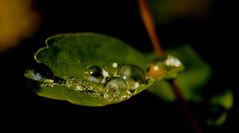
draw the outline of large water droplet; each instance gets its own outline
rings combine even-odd
[[[152,62],[150,66],[149,71],[150,76],[155,77],[159,79],[164,78],[171,79],[177,77],[181,71],[182,72],[184,69],[184,67],[181,61],[177,58],[171,55],[167,55],[156,59]]]
[[[24,75],[27,78],[31,79],[35,81],[42,81],[48,79],[53,79],[54,77],[52,70],[46,65],[41,63],[42,64],[38,64],[31,67],[25,70]]]
[[[109,80],[105,87],[105,91],[104,98],[106,99],[110,99],[119,98],[117,97],[121,96],[125,94],[128,94],[127,85],[126,81],[120,78],[111,78],[113,79]]]
[[[140,86],[141,84],[145,83],[146,79],[145,78],[145,73],[142,68],[139,68],[141,67],[135,65],[127,64],[128,65],[124,65],[119,68],[118,75],[126,81],[129,87],[129,90],[134,90]]]
[[[97,83],[101,83],[104,82],[104,71],[98,66],[92,66],[88,67],[85,73],[86,77],[89,81]]]

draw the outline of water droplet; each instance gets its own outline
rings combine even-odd
[[[42,81],[46,79],[53,79],[54,77],[52,70],[46,65],[41,63],[42,64],[38,64],[31,67],[25,70],[24,75],[27,78],[31,79],[35,81]]]
[[[110,76],[117,76],[118,69],[120,65],[116,62],[112,62],[110,65],[110,67],[107,67],[107,69],[109,73]]]
[[[113,64],[112,62],[112,66],[113,68],[117,68],[118,67],[118,63],[114,62]]]
[[[104,80],[104,75],[106,75],[102,69],[98,66],[92,66],[88,67],[85,73],[88,80],[92,82],[99,83],[103,82]]]
[[[139,68],[141,67],[135,65],[127,64],[128,65],[124,65],[119,68],[118,75],[126,81],[128,85],[130,90],[134,90],[140,86],[141,84],[145,83],[146,79],[145,78],[145,73],[142,68]]]
[[[160,66],[161,65],[155,64],[151,64],[149,68],[149,72],[150,76],[155,77],[159,79],[160,79],[166,76],[167,75],[167,71]]]
[[[119,96],[124,94],[128,94],[127,85],[126,81],[120,78],[111,78],[113,79],[109,80],[105,87],[105,91],[104,98],[107,99],[113,99],[119,97]]]
[[[155,77],[159,79],[165,78],[170,79],[177,77],[180,72],[183,71],[184,67],[181,61],[177,58],[171,55],[167,55],[162,57],[161,57],[154,60],[150,66],[149,71],[150,76]]]
[[[177,58],[171,55],[168,55],[166,61],[165,59],[165,63],[167,66],[176,67],[182,66],[182,65],[181,61]]]

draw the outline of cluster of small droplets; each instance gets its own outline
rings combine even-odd
[[[106,70],[99,66],[88,66],[84,72],[84,79],[78,79],[74,77],[70,76],[66,76],[62,79],[57,77],[53,75],[53,73],[50,68],[45,65],[32,69],[28,69],[25,73],[25,77],[40,83],[40,87],[46,87],[50,88],[57,87],[62,87],[72,89],[81,93],[89,93],[96,96],[101,96],[108,101],[121,100],[127,99],[132,96],[132,94],[140,85],[145,83],[145,74],[143,70],[139,67],[135,65],[128,64],[120,65],[114,62],[110,65],[110,69]],[[96,85],[92,85],[93,82]]]
[[[88,93],[96,94],[101,95],[99,94],[103,92],[99,91],[101,90],[96,88],[92,89],[94,88],[92,87],[90,82],[84,82],[80,81],[75,78],[69,78],[65,77],[65,79],[68,79],[64,81],[66,82],[58,83],[53,81],[55,80],[46,79],[41,82],[40,86],[43,87],[52,87],[52,88],[56,86],[61,87],[63,87],[71,89],[73,88],[74,90],[83,93],[81,92]]]
[[[105,88],[104,89],[104,98],[110,101],[117,99],[123,100],[128,98],[133,95],[132,94],[140,85],[145,83],[146,79],[145,78],[145,72],[139,67],[135,65],[127,64],[123,65],[119,65],[119,64],[114,62],[111,66],[113,72],[110,73],[106,71],[102,68],[98,66],[91,66],[87,68],[85,73],[86,77],[87,80],[91,82],[104,84]]]
[[[131,91],[135,91],[139,86],[140,88],[140,85],[145,83],[146,79],[145,76],[145,72],[139,67],[135,65],[127,64],[128,65],[124,65],[119,68],[118,75],[127,82],[129,90]]]

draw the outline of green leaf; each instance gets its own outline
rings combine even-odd
[[[66,100],[74,104],[89,106],[102,106],[121,102],[130,98],[153,84],[154,79],[148,76],[145,70],[150,62],[140,53],[125,43],[112,37],[94,33],[69,33],[67,34],[61,34],[50,37],[46,41],[46,47],[39,49],[35,55],[36,61],[40,64],[44,64],[49,67],[49,71],[51,70],[54,75],[53,78],[45,77],[43,73],[41,73],[35,69],[27,69],[24,76],[31,80],[38,82],[38,88],[33,88],[39,96],[41,96],[61,100]],[[57,79],[61,79],[60,83]],[[49,75],[50,72],[45,72]]]
[[[209,105],[211,106],[210,110],[210,114],[207,119],[207,124],[211,126],[221,126],[226,120],[228,113],[233,106],[234,98],[232,97],[234,97],[231,89],[227,88],[226,89],[215,93],[209,100]],[[217,113],[220,112],[222,113]]]

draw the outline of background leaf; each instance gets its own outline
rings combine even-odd
[[[203,87],[205,87],[209,80],[209,79],[213,72],[212,68],[199,57],[196,53],[190,46],[186,45],[182,45],[182,46],[172,49],[167,50],[167,53],[172,55],[180,59],[185,67],[185,71],[184,71],[176,78],[176,82],[181,90],[182,93],[185,98],[186,99],[190,99],[190,101],[200,102],[203,99],[197,95]],[[162,81],[158,81],[157,85],[151,86],[148,90],[153,93],[161,97],[166,101],[171,101],[171,102],[175,100],[175,97],[170,86],[168,82]],[[151,57],[149,54],[149,58],[155,58],[151,55]]]
[[[211,126],[219,126],[223,124],[226,120],[227,113],[232,108],[233,104],[233,94],[230,88],[224,85],[222,79],[218,78],[213,70],[207,63],[203,61],[197,53],[188,45],[182,45],[182,46],[172,49],[167,50],[167,53],[172,55],[180,59],[184,65],[185,69],[175,80],[184,98],[188,103],[192,103],[198,105],[192,107],[199,108],[198,104],[205,108],[200,110],[205,111],[206,116],[199,116],[203,118],[205,117],[204,122]],[[157,81],[157,82],[146,90],[158,96],[162,99],[167,102],[175,102],[176,98],[169,83],[165,80]],[[153,55],[148,54],[147,56],[152,59],[154,58]]]

